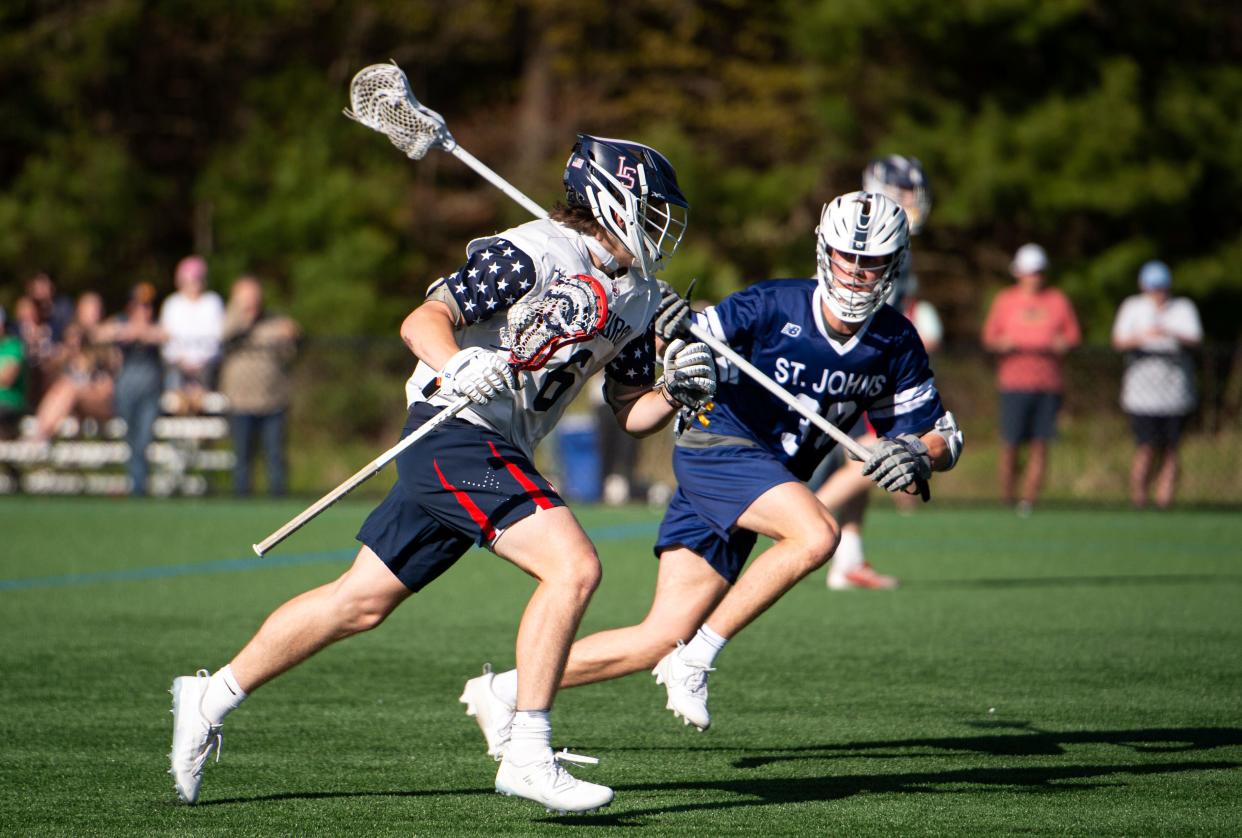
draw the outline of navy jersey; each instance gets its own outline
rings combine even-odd
[[[844,345],[831,339],[824,319],[821,294],[815,279],[784,279],[764,281],[732,295],[697,316],[698,321],[805,404],[845,431],[866,411],[877,432],[888,437],[926,433],[944,413],[926,352],[912,324],[895,309],[885,305]],[[719,359],[719,381],[714,403],[697,415],[690,425],[698,432],[749,440],[770,452],[800,479],[807,479],[835,442],[736,368]]]

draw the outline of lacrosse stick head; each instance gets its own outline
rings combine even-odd
[[[367,66],[355,75],[350,86],[351,107],[343,112],[346,116],[388,137],[391,143],[412,159],[421,159],[432,146],[448,151],[456,144],[440,115],[419,103],[413,94],[404,72],[394,63]]]
[[[524,299],[509,307],[506,326],[502,327],[500,334],[501,342],[509,348],[511,364],[518,370],[531,370],[540,368],[562,347],[588,340],[598,333],[607,319],[608,301],[602,284],[592,276],[583,274],[557,278],[546,291],[533,299]]]

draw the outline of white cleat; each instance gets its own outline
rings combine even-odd
[[[192,805],[197,801],[204,767],[213,752],[218,763],[222,744],[221,725],[211,725],[202,715],[200,705],[208,684],[209,672],[200,669],[195,676],[182,676],[174,679],[172,687],[172,711],[174,718],[170,773],[174,779],[176,793],[181,801]]]
[[[565,761],[587,764],[598,764],[598,759],[583,757],[563,751],[555,754],[549,749],[546,758],[524,765],[516,765],[506,758],[502,759],[495,781],[495,789],[499,794],[524,798],[543,805],[548,812],[558,814],[577,814],[593,812],[610,804],[614,796],[613,790],[609,787],[580,780],[568,773],[560,763]]]
[[[510,739],[512,722],[515,714],[515,708],[496,695],[493,689],[494,674],[489,663],[484,663],[482,675],[468,680],[459,701],[465,704],[467,715],[474,716],[485,737],[488,748],[488,754],[498,761],[502,758],[505,747]]]
[[[678,718],[682,718],[687,726],[692,724],[701,732],[710,727],[711,720],[707,705],[708,699],[707,674],[715,670],[704,663],[683,658],[684,643],[679,641],[676,648],[660,660],[652,671],[657,683],[666,687],[668,698],[666,706]]]

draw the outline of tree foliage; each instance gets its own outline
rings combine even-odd
[[[314,334],[391,333],[430,279],[457,267],[465,241],[523,219],[522,211],[444,154],[411,164],[375,135],[339,116],[353,71],[391,56],[404,66],[419,97],[444,114],[462,144],[544,204],[558,198],[560,170],[576,130],[641,138],[670,154],[693,205],[691,231],[668,276],[682,287],[695,275],[712,297],[766,276],[807,274],[813,269],[813,229],[823,200],[858,186],[859,171],[872,155],[897,151],[921,157],[931,176],[937,202],[915,260],[926,293],[947,315],[951,337],[971,338],[989,291],[1003,284],[1011,250],[1029,239],[1045,244],[1092,337],[1102,338],[1141,261],[1158,256],[1173,265],[1178,289],[1197,297],[1217,340],[1237,336],[1231,313],[1241,305],[1242,212],[1242,10],[1212,1],[1106,3],[1101,0],[788,0],[778,3],[672,0],[609,4],[564,0],[439,0],[415,3],[266,0],[250,3],[112,0],[66,3],[13,1],[0,11],[0,302],[12,302],[25,275],[48,268],[68,292],[99,288],[115,306],[133,281],[148,278],[167,290],[174,261],[194,249],[209,255],[218,288],[244,270],[269,278],[280,301]]]

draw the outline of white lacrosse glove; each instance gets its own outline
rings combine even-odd
[[[871,455],[864,464],[862,474],[869,477],[887,491],[894,493],[903,491],[921,481],[925,483],[931,476],[931,458],[927,446],[917,437],[910,434],[904,434],[894,439],[881,438],[871,449]]]
[[[659,279],[658,283],[661,294],[661,300],[654,319],[654,328],[657,336],[668,342],[689,331],[691,307],[688,300],[684,298],[667,282]]]
[[[687,342],[681,339],[675,339],[666,348],[663,359],[663,373],[659,383],[670,397],[686,407],[697,410],[703,407],[714,398],[716,389],[716,371],[715,360],[709,348],[702,342]]]
[[[447,396],[463,395],[479,406],[485,404],[505,390],[516,389],[516,380],[506,357],[496,352],[479,347],[471,347],[461,350],[451,357],[440,374],[440,393]]]

